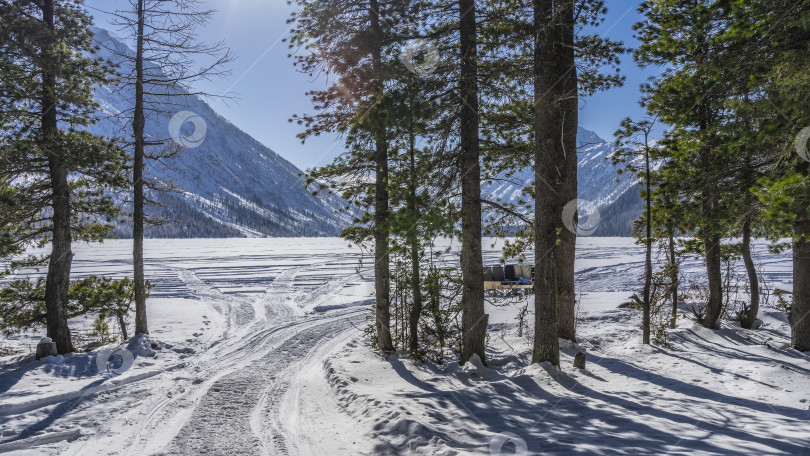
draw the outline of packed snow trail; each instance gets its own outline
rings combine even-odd
[[[309,454],[325,447],[346,454],[368,453],[352,420],[346,420],[336,405],[323,403],[323,396],[313,397],[305,387],[321,392],[328,390],[322,362],[360,334],[366,312],[360,305],[368,302],[367,280],[356,274],[356,252],[322,255],[307,251],[295,254],[286,249],[249,255],[230,250],[213,252],[174,251],[149,264],[156,286],[150,303],[151,309],[169,313],[152,321],[152,337],[158,341],[175,340],[158,351],[157,358],[139,357],[134,367],[119,377],[105,379],[89,373],[66,384],[72,393],[41,397],[18,405],[19,414],[4,405],[0,422],[13,423],[18,442],[11,444],[35,454],[86,455]],[[84,394],[80,382],[102,382],[98,393]],[[96,269],[97,257],[78,262],[78,271]],[[317,422],[319,433],[316,439],[299,430]],[[176,314],[171,312],[184,302],[192,306]],[[47,364],[32,369],[46,369],[45,376],[51,379]],[[11,436],[0,443],[13,442],[15,435]],[[33,433],[33,441],[21,439]],[[144,369],[149,375],[140,379]]]
[[[280,400],[288,389],[296,372],[317,357],[319,351],[331,347],[355,333],[355,325],[360,323],[362,312],[352,312],[346,316],[309,325],[305,324],[297,325],[274,340],[264,341],[264,345],[273,347],[266,354],[251,364],[221,378],[213,383],[197,405],[190,419],[166,449],[165,454],[290,454],[292,442],[288,442],[284,429],[285,420],[280,418]]]

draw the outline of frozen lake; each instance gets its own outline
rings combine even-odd
[[[314,289],[337,277],[356,276],[345,283],[346,287],[358,286],[358,281],[373,281],[371,255],[339,238],[265,238],[260,239],[147,239],[145,243],[145,264],[147,276],[154,286],[151,296],[173,298],[188,296],[193,290],[180,277],[181,271],[188,271],[207,285],[224,294],[242,294],[263,293],[283,271],[295,270],[293,285],[301,289]],[[585,310],[613,309],[641,287],[645,249],[631,238],[602,238],[580,237],[578,241],[576,267],[577,288]],[[110,240],[100,244],[76,244],[73,272],[76,276],[99,274],[121,277],[131,275],[131,240]],[[778,255],[769,252],[765,240],[754,243],[754,261],[761,265],[763,275],[772,288],[792,289],[792,262],[789,252]],[[682,283],[706,281],[702,259],[686,258],[682,267]],[[484,265],[497,264],[501,256],[501,243],[494,239],[484,239]],[[449,247],[448,264],[458,261],[459,240],[439,242],[437,250]],[[745,273],[739,260],[734,271],[738,276]]]

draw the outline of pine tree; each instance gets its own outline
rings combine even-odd
[[[670,133],[678,145],[676,154],[670,158],[677,163],[667,164],[684,172],[678,176],[683,196],[691,200],[687,206],[702,245],[709,286],[709,297],[701,322],[706,328],[716,328],[722,311],[722,277],[720,243],[726,232],[726,208],[722,205],[723,171],[718,165],[724,163],[723,150],[718,144],[717,130],[721,123],[721,114],[729,89],[724,83],[724,70],[715,64],[723,52],[723,46],[715,39],[718,31],[723,29],[729,18],[719,12],[714,2],[707,0],[657,0],[643,2],[639,8],[646,18],[635,26],[642,44],[635,52],[635,59],[642,65],[670,65],[667,69],[650,84],[645,86],[648,110],[663,122],[675,126]]]
[[[424,346],[420,342],[420,320],[428,311],[434,314],[434,323],[437,316],[435,308],[429,310],[425,304],[425,293],[429,287],[427,274],[422,272],[425,249],[431,249],[436,236],[453,234],[455,218],[447,216],[452,204],[448,195],[452,188],[452,183],[448,177],[451,173],[443,150],[436,145],[433,123],[436,117],[436,108],[429,98],[438,81],[434,78],[415,74],[404,65],[392,67],[392,78],[401,82],[390,90],[392,103],[389,116],[394,126],[391,137],[392,164],[389,176],[391,185],[392,251],[406,256],[410,263],[410,290],[412,302],[409,317],[409,333],[408,350],[414,358],[422,356]],[[401,59],[419,58],[411,54],[402,53]],[[435,330],[440,333],[443,329],[439,323]],[[410,65],[415,62],[405,61]]]
[[[643,183],[645,203],[643,216],[644,228],[645,260],[644,286],[642,294],[642,305],[643,317],[642,321],[643,339],[643,344],[650,344],[651,287],[653,270],[652,263],[652,247],[653,241],[652,220],[653,216],[652,197],[651,154],[652,156],[651,136],[655,122],[651,120],[633,121],[629,117],[621,121],[621,128],[615,133],[618,150],[612,157],[614,164],[621,163],[627,163],[627,170],[637,175]],[[634,159],[640,156],[643,162],[637,163]]]
[[[79,2],[5,0],[0,5],[4,30],[2,38],[4,76],[10,72],[23,77],[7,82],[20,84],[25,90],[3,91],[2,102],[13,115],[13,121],[4,125],[0,175],[14,186],[23,201],[30,203],[33,210],[25,211],[15,225],[30,227],[17,241],[22,245],[47,238],[51,245],[44,299],[47,315],[47,334],[55,341],[59,354],[73,351],[67,320],[68,294],[73,240],[94,241],[104,239],[111,229],[108,223],[117,212],[109,196],[109,189],[123,187],[125,157],[115,144],[86,132],[83,128],[91,124],[96,105],[91,99],[95,85],[108,83],[109,68],[93,54],[91,21]],[[26,175],[26,180],[13,180]]]
[[[166,191],[165,183],[154,182],[143,175],[147,160],[158,164],[181,153],[181,148],[166,138],[151,138],[148,142],[144,134],[147,119],[168,114],[170,109],[182,108],[189,96],[214,97],[210,93],[195,91],[190,87],[194,82],[229,75],[225,68],[234,58],[223,42],[206,43],[197,40],[198,31],[207,25],[215,11],[203,9],[199,0],[130,0],[130,9],[115,11],[116,23],[135,43],[135,54],[116,48],[107,49],[124,61],[128,67],[122,76],[121,87],[134,87],[135,97],[133,111],[120,114],[132,127],[131,143],[133,164],[132,181],[133,263],[135,298],[135,334],[148,334],[146,307],[146,283],[143,261],[144,228],[147,223],[160,223],[148,218],[144,212],[148,201],[146,190]],[[167,98],[171,100],[172,106],[165,106]]]
[[[563,66],[560,61],[564,53],[558,29],[574,16],[573,1],[564,5],[548,0],[533,0],[534,18],[533,30],[535,35],[533,72],[534,82],[534,116],[535,136],[534,159],[535,181],[535,217],[534,221],[535,241],[534,255],[535,275],[535,319],[533,363],[549,361],[552,365],[559,366],[558,318],[557,257],[557,201],[549,196],[547,190],[549,186],[555,191],[557,176],[556,164],[561,153],[556,138],[560,137],[554,129],[559,126],[556,113],[559,69]]]
[[[558,274],[555,283],[559,312],[557,323],[558,337],[576,340],[576,303],[574,285],[574,263],[577,234],[566,228],[578,220],[562,220],[563,207],[577,198],[577,159],[578,99],[623,83],[624,78],[618,72],[619,55],[625,51],[623,44],[586,32],[587,28],[601,24],[606,10],[603,1],[590,0],[575,3],[572,17],[559,13],[571,7],[564,2],[549,2],[544,6],[520,0],[495,2],[484,29],[489,39],[488,46],[498,51],[483,63],[497,71],[486,75],[498,81],[497,88],[487,94],[486,110],[482,112],[487,150],[485,157],[488,173],[487,180],[509,179],[510,173],[533,165],[536,135],[544,136],[555,151],[545,159],[554,159],[554,169],[546,177],[540,194],[536,196],[534,186],[523,189],[530,202],[550,193],[555,197],[554,209],[549,208],[549,219],[554,221],[558,239],[554,267]],[[515,239],[507,241],[504,256],[520,257],[524,250],[535,244],[536,227],[524,204],[511,205],[495,201],[484,201],[496,213],[487,219],[496,225],[487,226],[493,234],[515,235]],[[557,62],[555,68],[544,68],[548,73],[543,77],[551,91],[535,96],[535,58],[538,28],[548,27],[548,32],[542,32],[543,38],[557,44],[555,50],[545,50],[549,57]],[[546,7],[554,16],[549,24],[535,22],[535,7]],[[536,104],[540,98],[546,120],[535,123]],[[498,58],[505,53],[510,54],[510,60]],[[500,104],[491,100],[509,100]]]
[[[488,319],[484,309],[483,264],[481,236],[482,226],[480,176],[480,159],[478,71],[478,48],[477,11],[474,0],[458,0],[459,24],[459,47],[461,55],[458,89],[461,115],[460,122],[459,144],[461,157],[459,161],[462,191],[461,212],[462,246],[461,251],[461,268],[463,277],[462,318],[463,339],[461,361],[466,362],[475,354],[485,363],[485,342]]]
[[[374,243],[375,297],[375,320],[376,342],[380,351],[389,352],[394,350],[390,327],[390,267],[389,162],[390,124],[386,109],[388,102],[385,86],[393,60],[389,57],[393,46],[398,14],[408,2],[380,2],[376,0],[342,0],[336,3],[317,0],[297,0],[298,11],[294,12],[290,20],[294,25],[290,42],[290,48],[301,48],[309,52],[294,57],[300,72],[311,75],[322,72],[335,75],[336,79],[327,89],[310,93],[317,114],[296,116],[291,119],[307,129],[300,135],[302,139],[325,132],[345,134],[348,151],[331,165],[309,172],[309,182],[332,180],[332,188],[366,211],[342,236],[360,243],[372,236]],[[374,185],[372,190],[365,185],[367,176],[373,176]],[[334,182],[339,175],[341,182]]]
[[[810,351],[810,156],[807,152],[808,129],[803,127],[810,125],[806,104],[810,90],[810,74],[808,58],[810,47],[810,1],[759,0],[751,2],[722,2],[732,20],[723,35],[724,43],[734,47],[737,58],[726,68],[730,75],[746,82],[747,93],[753,94],[748,109],[753,111],[759,124],[750,138],[764,175],[754,187],[762,206],[762,221],[769,237],[775,240],[783,236],[792,238],[793,262],[793,301],[789,316],[792,333],[792,343],[798,350]]]

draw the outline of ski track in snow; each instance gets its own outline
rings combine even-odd
[[[350,310],[328,315],[317,315],[306,318],[298,316],[295,308],[289,306],[290,301],[314,300],[347,280],[343,277],[333,279],[336,285],[329,283],[309,292],[294,290],[294,280],[301,267],[282,271],[261,297],[253,300],[250,306],[229,304],[231,327],[244,327],[228,337],[231,342],[216,347],[192,367],[196,380],[210,376],[198,390],[170,401],[162,401],[148,411],[153,427],[144,429],[126,446],[137,451],[122,454],[289,454],[289,443],[284,433],[284,421],[279,419],[279,399],[288,389],[296,371],[319,356],[318,351],[351,333],[357,333],[356,326],[361,324],[362,310]],[[184,271],[180,277],[190,288],[199,290],[203,299],[222,300],[224,295],[211,287],[203,285],[194,272]],[[253,310],[252,321],[248,324],[247,310]],[[190,402],[194,405],[188,408],[179,404]],[[267,326],[267,320],[273,320],[274,326]],[[180,405],[181,410],[176,412],[175,405]]]
[[[350,307],[323,313],[307,313],[309,303],[322,301],[358,279],[355,270],[357,252],[348,250],[344,255],[333,256],[326,261],[320,255],[288,255],[261,259],[265,265],[251,268],[271,283],[261,291],[255,290],[262,279],[248,280],[244,262],[259,261],[239,255],[205,259],[203,263],[176,265],[177,261],[152,262],[151,269],[161,279],[156,281],[155,295],[200,301],[207,310],[207,331],[194,341],[208,347],[178,364],[104,384],[92,396],[80,391],[41,398],[14,407],[4,406],[0,413],[14,420],[13,415],[27,413],[36,421],[37,414],[54,415],[47,407],[53,404],[63,408],[59,420],[72,430],[64,433],[55,425],[38,431],[39,435],[28,439],[0,442],[0,452],[39,447],[44,451],[75,455],[278,454],[298,454],[297,441],[308,437],[288,434],[288,421],[279,409],[284,405],[286,415],[295,415],[303,421],[313,421],[298,410],[297,401],[286,399],[288,390],[297,398],[301,398],[302,373],[321,366],[325,358],[359,333],[366,310]],[[232,274],[242,277],[242,288],[229,292],[221,291],[236,284],[226,277]],[[312,377],[325,380],[318,369]],[[79,261],[79,275],[86,265]]]

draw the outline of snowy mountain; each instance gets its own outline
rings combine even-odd
[[[182,95],[181,97],[156,97],[151,101],[167,112],[148,116],[146,124],[147,140],[175,137],[169,130],[172,125],[178,127],[187,140],[199,140],[199,146],[186,149],[167,166],[149,165],[144,173],[150,178],[173,183],[180,193],[154,193],[149,197],[158,199],[165,207],[151,209],[151,214],[161,216],[175,222],[150,228],[146,235],[152,237],[250,237],[273,236],[335,236],[348,222],[347,215],[334,213],[343,203],[340,199],[327,195],[314,196],[306,189],[299,169],[219,115],[198,96]],[[133,109],[134,87],[106,87],[97,89],[96,98],[101,106],[104,118],[91,129],[94,133],[125,137],[130,137],[130,127],[122,119],[117,119],[112,115]],[[100,55],[120,65],[119,72],[130,71],[110,49],[126,52],[133,52],[104,29],[95,28],[95,38],[101,48]],[[118,227],[117,234],[124,237],[132,235],[125,221]],[[194,115],[186,122],[179,122],[182,110]]]
[[[632,232],[633,222],[642,214],[643,204],[639,194],[639,187],[635,178],[628,174],[618,175],[617,171],[624,165],[615,165],[608,159],[616,150],[615,145],[606,141],[593,132],[580,127],[578,133],[578,188],[579,198],[593,203],[599,210],[601,221],[593,236],[629,236]],[[506,179],[495,180],[482,186],[482,194],[486,199],[508,202],[517,202],[523,196],[522,189],[532,184],[534,177],[532,169],[525,169]]]
[[[148,139],[163,139],[176,136],[169,131],[173,123],[193,145],[166,166],[149,164],[146,171],[148,177],[173,184],[180,193],[155,193],[149,196],[165,206],[150,209],[152,214],[175,222],[150,228],[146,235],[152,237],[251,237],[274,236],[334,236],[351,221],[348,215],[336,212],[342,205],[341,199],[324,193],[314,197],[305,187],[299,169],[219,115],[197,95],[152,98],[151,103],[162,108],[166,113],[149,115],[146,125]],[[633,221],[641,214],[642,205],[634,179],[625,175],[617,182],[617,168],[606,159],[616,148],[591,131],[580,128],[578,136],[579,152],[579,198],[593,202],[600,210],[601,222],[593,236],[625,236],[631,233]],[[134,88],[105,86],[96,91],[96,98],[101,106],[102,120],[92,128],[93,132],[104,135],[130,137],[130,125],[113,115],[133,109]],[[506,180],[482,184],[482,194],[487,198],[514,202],[520,198],[524,187],[533,181],[533,172],[527,168]],[[95,28],[96,40],[101,48],[100,54],[118,64],[122,73],[128,71],[127,66],[110,49],[125,53],[133,52],[106,30]],[[119,225],[116,234],[122,237],[131,236],[126,220]],[[182,112],[187,112],[194,117],[177,125]],[[202,131],[195,130],[195,122],[202,126]]]

